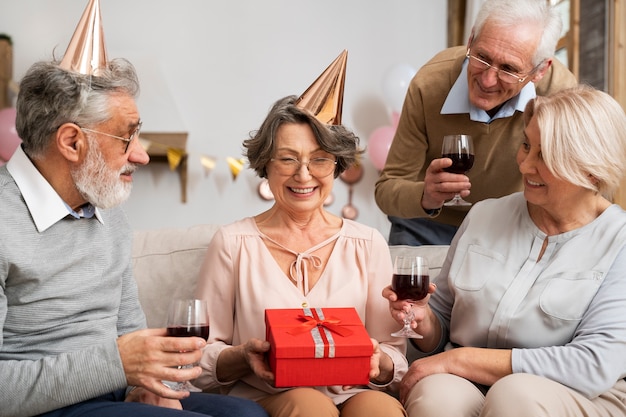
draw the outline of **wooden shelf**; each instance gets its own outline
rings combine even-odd
[[[9,90],[12,79],[13,59],[12,41],[5,34],[0,37],[0,109],[8,107],[11,107],[11,103],[9,95]]]
[[[151,142],[147,152],[150,157],[150,163],[165,163],[170,164],[167,156],[168,150],[172,148],[180,150],[184,152],[176,169],[180,175],[181,195],[181,202],[186,203],[187,199],[188,158],[186,151],[188,132],[141,132],[140,138]]]

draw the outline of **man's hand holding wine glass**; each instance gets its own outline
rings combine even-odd
[[[190,394],[185,391],[174,391],[161,382],[165,380],[181,382],[196,378],[201,374],[201,368],[197,366],[185,369],[176,369],[180,366],[198,362],[202,355],[202,348],[206,345],[206,341],[199,337],[169,337],[166,329],[146,329],[126,334],[118,338],[117,342],[122,362],[127,379],[129,385],[142,387],[161,397],[173,399],[184,399]]]
[[[426,171],[424,181],[424,189],[422,197],[421,204],[424,209],[436,209],[441,208],[446,201],[451,200],[457,193],[466,198],[470,193],[471,183],[466,175],[453,174],[444,170],[448,168],[452,165],[452,161],[447,158],[439,158],[431,161]]]
[[[450,135],[444,138],[444,143],[442,147],[442,158],[432,160],[426,171],[424,181],[424,189],[420,205],[425,209],[438,209],[445,205],[470,205],[462,199],[470,194],[471,183],[465,174],[472,167],[474,155],[473,144],[471,137],[467,135]]]
[[[170,303],[167,320],[167,334],[176,338],[182,338],[187,339],[195,337],[201,338],[204,342],[208,340],[210,328],[207,301],[198,299],[174,299]],[[186,380],[182,381],[169,379],[162,382],[172,389],[178,391],[201,391]],[[188,369],[196,367],[200,357],[195,360],[174,364],[179,369]],[[183,349],[180,353],[186,353]]]
[[[457,175],[465,175],[472,167],[474,163],[474,149],[472,137],[468,135],[458,134],[456,135],[447,135],[443,137],[442,152],[442,158],[448,159],[452,161],[451,165],[443,169],[447,172]],[[451,200],[443,204],[446,206],[471,206],[471,204],[463,199],[458,191]]]

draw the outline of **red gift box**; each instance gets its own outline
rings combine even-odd
[[[266,338],[270,343],[269,363],[275,375],[275,387],[347,385],[366,385],[369,381],[370,359],[373,353],[372,342],[355,309],[345,308],[265,309]]]

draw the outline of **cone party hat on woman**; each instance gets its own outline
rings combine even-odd
[[[90,0],[77,26],[63,58],[59,66],[66,70],[86,75],[98,75],[99,70],[107,67],[107,58],[99,4],[99,0]]]
[[[341,120],[346,68],[348,50],[344,50],[324,71],[302,95],[298,99],[297,106],[305,109],[311,112],[320,122],[331,125],[341,125]]]

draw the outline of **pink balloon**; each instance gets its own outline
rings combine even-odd
[[[393,138],[395,134],[396,128],[391,126],[382,126],[373,131],[369,138],[368,147],[368,153],[373,164],[379,171],[383,169],[385,164],[386,160]]]
[[[391,114],[392,127],[397,128],[400,118],[400,113],[395,111],[394,110]]]
[[[8,161],[17,148],[22,142],[17,133],[15,125],[16,117],[16,112],[15,108],[5,108],[0,111],[0,160]]]

